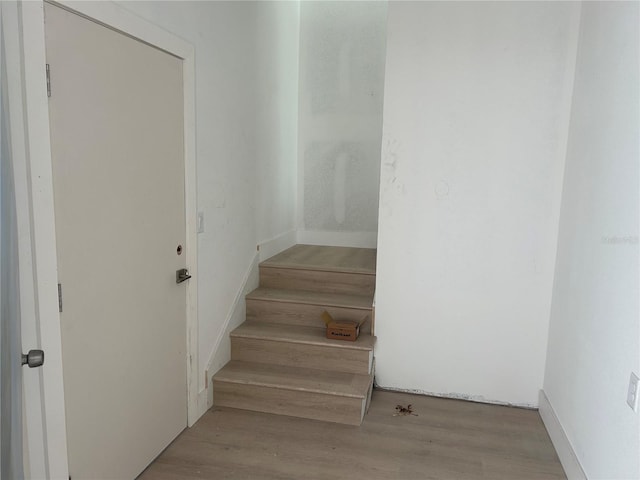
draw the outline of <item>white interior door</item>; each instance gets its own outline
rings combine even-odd
[[[134,478],[187,426],[185,284],[176,284],[176,270],[185,268],[185,231],[182,61],[167,53],[56,6],[45,4],[46,49],[51,75],[50,117],[59,277],[62,288],[61,329],[70,477],[75,478]]]

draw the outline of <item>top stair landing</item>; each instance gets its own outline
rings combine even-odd
[[[352,295],[368,295],[372,300],[375,288],[376,249],[371,249],[302,245],[296,245],[262,262],[259,267],[260,273],[260,286],[264,288],[287,290],[297,290]]]
[[[336,272],[375,275],[376,271],[376,249],[303,245],[296,245],[262,262],[261,266],[268,267]]]

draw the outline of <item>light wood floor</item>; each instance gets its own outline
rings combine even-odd
[[[376,274],[376,249],[371,249],[344,247],[335,247],[304,245],[296,245],[261,263],[262,266],[267,266],[284,268],[311,269],[371,274]]]
[[[369,412],[360,428],[310,420],[230,409],[215,409],[208,412],[191,428],[177,438],[139,478],[146,479],[348,479],[378,480],[451,479],[537,480],[566,478],[540,418],[536,411],[375,390]],[[417,416],[394,416],[396,404],[412,404]]]

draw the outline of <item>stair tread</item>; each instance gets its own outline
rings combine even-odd
[[[232,360],[214,375],[214,381],[261,386],[296,391],[301,391],[356,398],[365,398],[371,381],[371,375],[355,374],[295,367],[254,363]]]
[[[348,341],[327,339],[325,329],[321,327],[321,319],[318,319],[320,327],[275,324],[257,321],[246,321],[230,333],[232,337],[238,337],[307,344],[335,348],[372,351],[376,341],[376,337],[366,334],[361,334],[356,341]]]
[[[284,302],[349,308],[366,309],[370,310],[372,307],[373,299],[371,295],[360,295],[318,292],[299,290],[260,287],[247,294],[246,299]]]
[[[335,247],[304,245],[296,245],[264,261],[259,265],[267,267],[314,270],[375,275],[376,271],[376,249],[372,249],[348,247]]]

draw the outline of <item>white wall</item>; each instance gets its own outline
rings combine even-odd
[[[255,98],[255,161],[256,189],[252,201],[255,206],[256,235],[259,252],[240,284],[224,324],[219,331],[215,342],[210,348],[210,357],[207,363],[209,377],[229,362],[231,353],[230,332],[246,320],[245,296],[259,285],[258,262],[278,253],[296,243],[295,219],[297,187],[297,158],[299,6],[297,2],[284,1],[254,2],[255,16],[254,42],[256,47],[255,56],[254,88]],[[207,405],[213,405],[213,389],[208,390]]]
[[[256,221],[261,260],[265,259],[294,244],[296,239],[297,166],[298,158],[298,86],[299,64],[299,3],[291,1],[272,1],[257,3],[257,66],[259,73],[254,79],[257,99],[256,122],[256,132],[259,149],[256,153],[257,161],[257,179]]]
[[[630,373],[640,374],[639,281],[639,148],[640,130],[639,107],[639,4],[635,2],[585,2],[582,7],[580,38],[563,194],[544,390],[569,441],[588,478],[640,478],[640,416],[628,407],[625,400]]]
[[[199,235],[198,297],[200,390],[204,389],[205,371],[225,363],[228,358],[224,355],[215,357],[216,350],[227,341],[229,329],[244,318],[244,301],[242,293],[256,284],[256,247],[260,242],[278,237],[293,228],[295,197],[295,168],[297,160],[297,51],[298,5],[294,2],[134,2],[118,2],[121,6],[187,40],[195,46],[196,66],[197,170],[198,210],[205,214],[205,232]]]
[[[377,380],[381,386],[464,398],[536,406],[543,378],[559,212],[561,182],[575,52],[578,4],[551,2],[389,2],[380,202],[376,304]]]
[[[374,247],[376,243],[380,157],[386,26],[386,2],[345,2],[303,1],[300,7],[300,78],[298,209],[299,243],[309,243]]]

